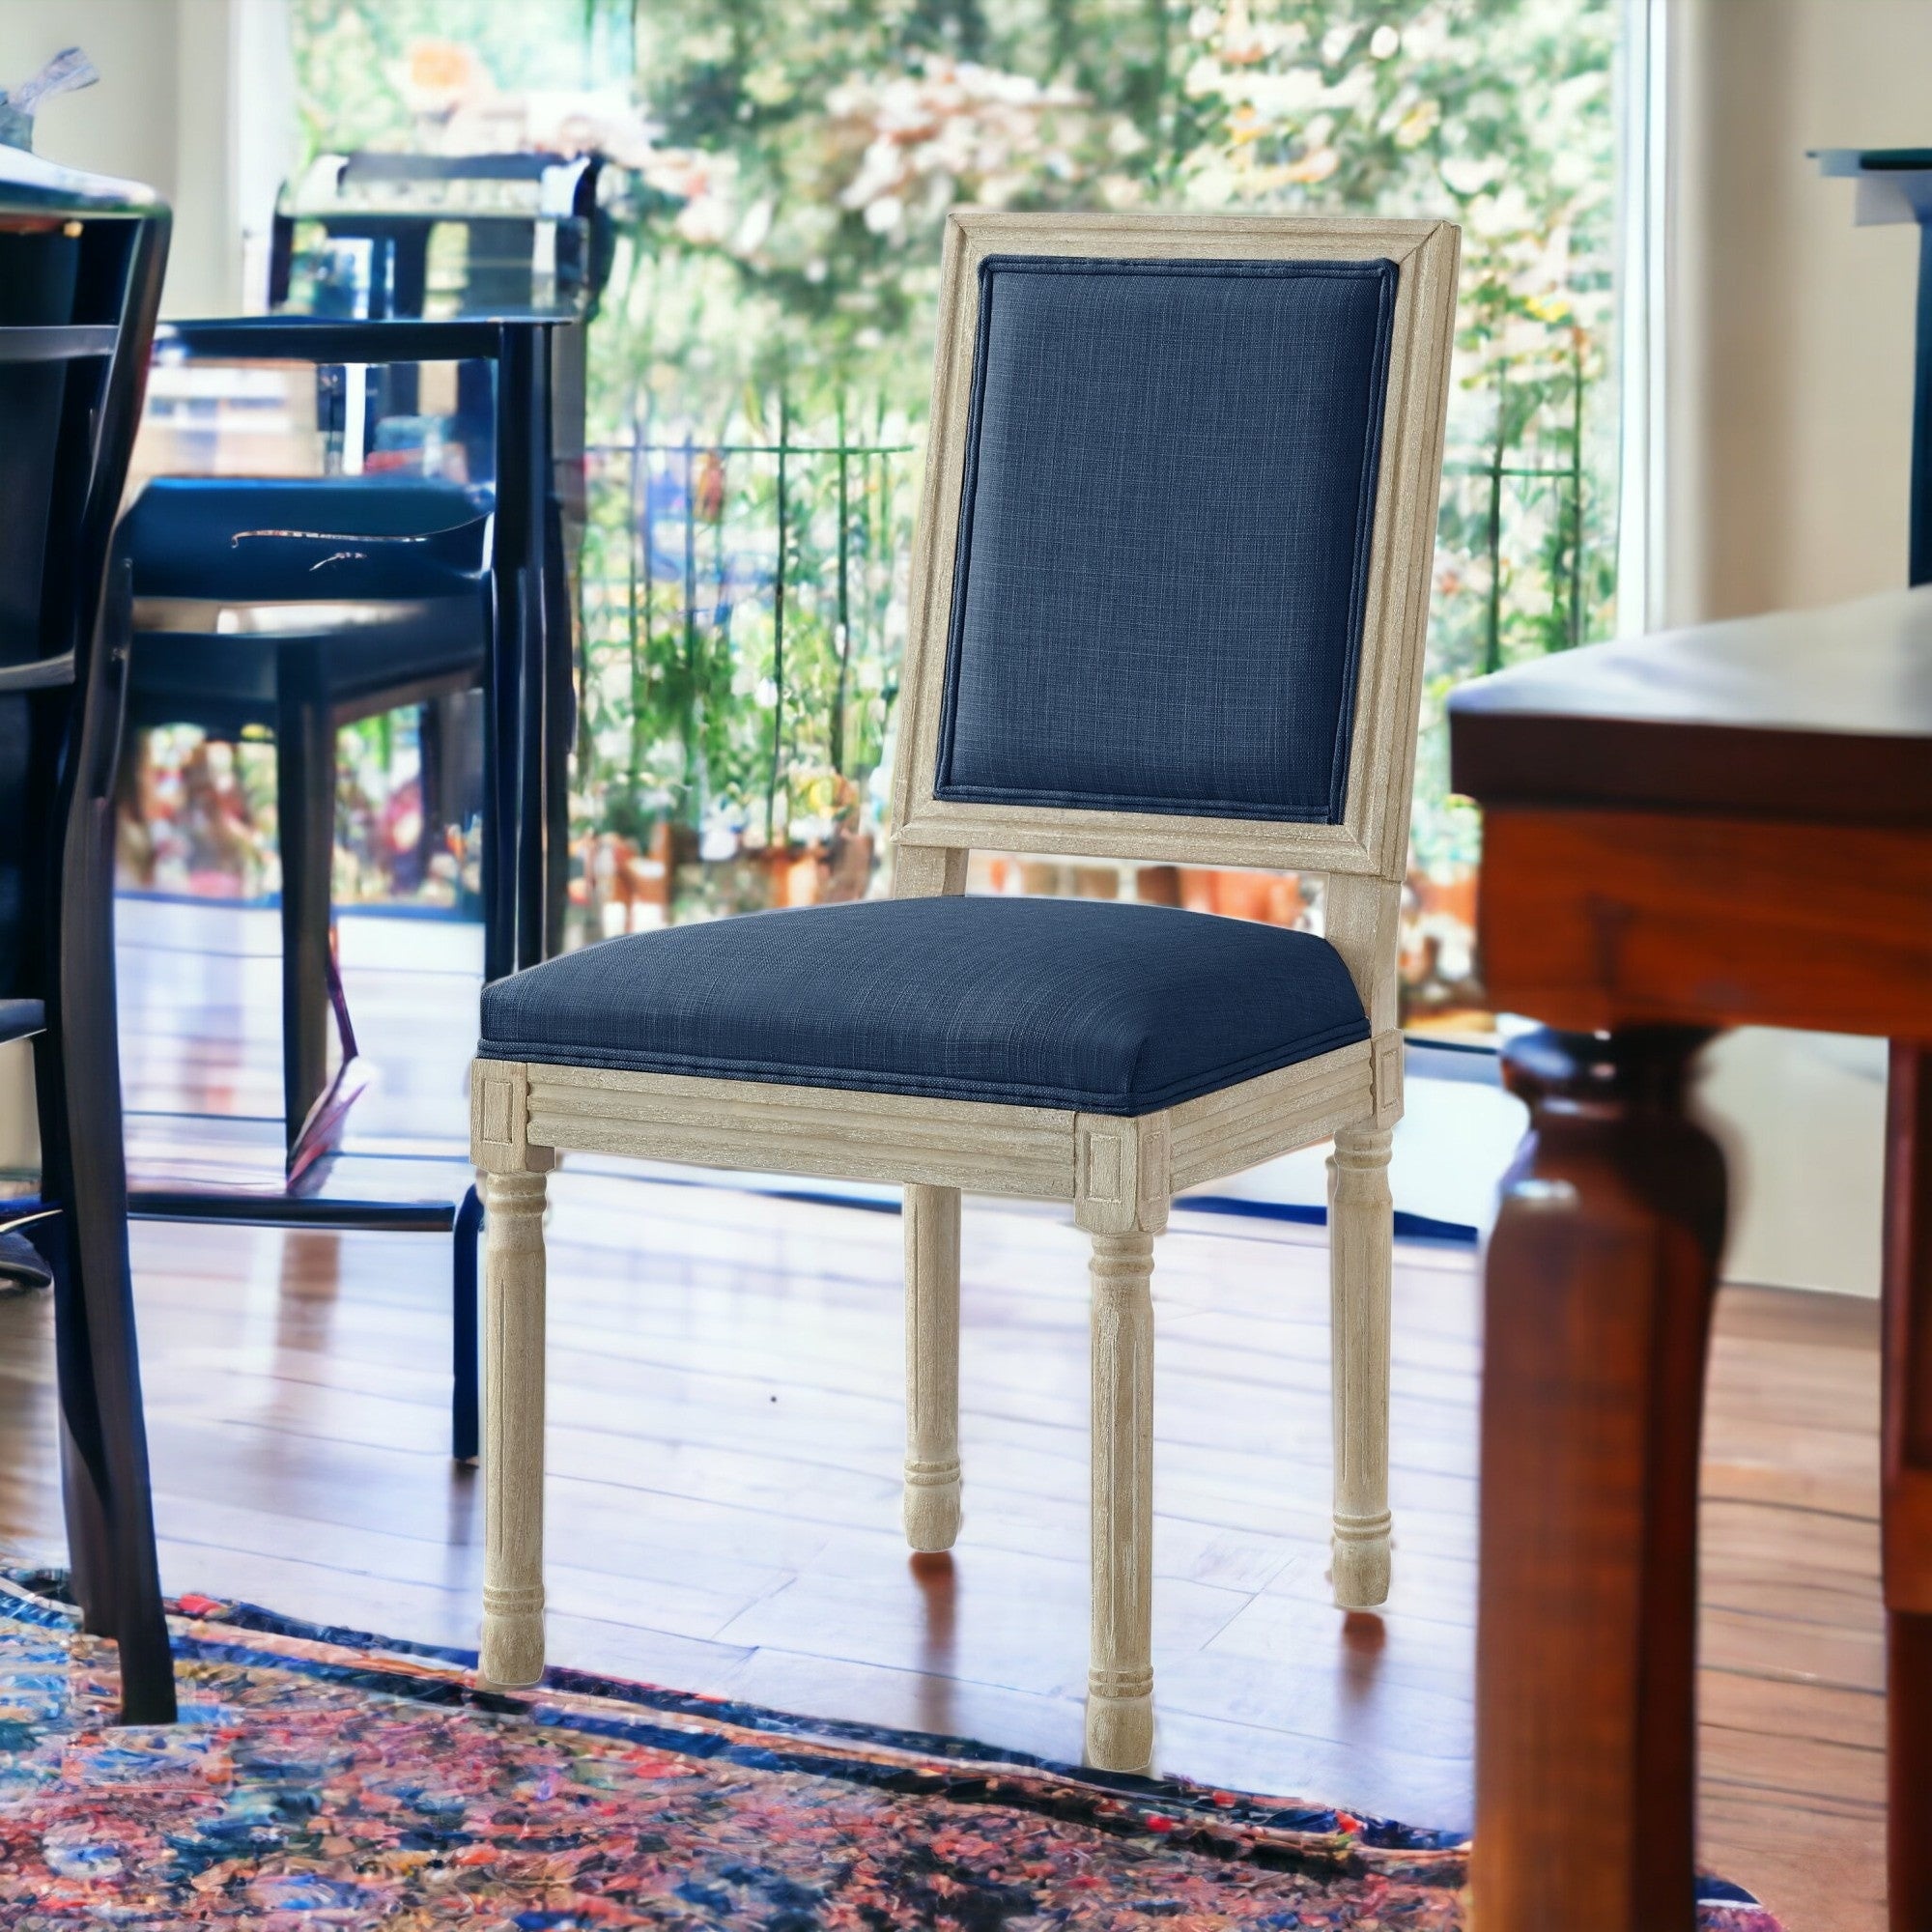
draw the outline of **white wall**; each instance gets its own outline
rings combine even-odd
[[[1673,346],[1672,440],[1702,458],[1672,476],[1670,600],[1678,622],[1835,602],[1904,582],[1918,232],[1914,228],[1854,228],[1852,183],[1820,179],[1807,148],[1932,144],[1932,0],[1684,0],[1677,98],[1684,139],[1673,298],[1684,325]]]
[[[1668,276],[1664,619],[1675,624],[1829,603],[1901,584],[1905,574],[1917,242],[1913,228],[1854,228],[1851,183],[1819,178],[1807,148],[1932,144],[1932,0],[1677,0],[1670,49],[1673,227]],[[1706,1095],[1731,1154],[1736,1200],[1728,1271],[1734,1278],[1877,1293],[1884,1091],[1883,1042],[1756,1030],[1730,1037],[1715,1050]]]
[[[47,101],[36,128],[36,151],[75,168],[145,182],[167,197],[176,213],[162,313],[183,316],[233,313],[239,306],[260,307],[260,290],[243,290],[244,229],[264,237],[276,191],[293,155],[294,92],[286,0],[0,0],[0,85],[26,79],[64,46],[81,45],[100,72],[97,86]],[[30,1046],[16,1042],[0,1047],[0,1172],[30,1172],[38,1166]],[[260,247],[246,251],[262,264],[264,291],[266,255]]]
[[[36,129],[36,148],[53,159],[92,171],[145,181],[174,199],[177,172],[177,106],[175,90],[177,0],[0,0],[0,78],[10,85],[26,77],[66,45],[80,44],[103,75],[99,86],[47,102]]]
[[[162,312],[177,316],[231,313],[244,304],[242,228],[262,233],[293,151],[293,87],[285,0],[0,0],[0,81],[23,79],[63,46],[83,46],[101,74],[98,86],[47,102],[36,130],[37,151],[71,166],[143,181],[160,191],[175,208],[175,226]]]

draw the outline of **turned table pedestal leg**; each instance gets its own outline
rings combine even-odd
[[[1698,1450],[1707,1332],[1724,1222],[1725,1175],[1718,1148],[1682,1111],[1686,1069],[1704,1034],[1655,1028],[1603,1037],[1538,1033],[1511,1044],[1504,1077],[1532,1109],[1531,1131],[1507,1179],[1487,1260],[1477,1695],[1477,1812],[1471,1878],[1481,1932],[1688,1932],[1693,1921],[1695,1546]]]
[[[1932,1047],[1894,1041],[1889,1060],[1884,1258],[1885,1354],[1883,1446],[1884,1580],[1888,1637],[1888,1900],[1892,1932],[1921,1932],[1932,1923]]]

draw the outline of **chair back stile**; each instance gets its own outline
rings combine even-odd
[[[109,555],[139,415],[170,225],[167,209],[125,183],[129,202],[100,209],[100,218],[53,219],[4,206],[10,183],[0,182],[0,737],[7,749],[0,796],[9,845],[0,895],[0,995],[29,994],[56,1004],[74,951],[72,923],[93,923],[93,911],[71,897],[74,841],[111,800],[126,671],[126,563]]]
[[[168,209],[141,185],[79,174],[21,152],[0,149],[0,1037],[33,1037],[42,1161],[41,1199],[14,1214],[45,1257],[53,1287],[65,1505],[72,1580],[90,1629],[117,1638],[126,1721],[171,1722],[176,1710],[168,1637],[159,1596],[128,1251],[120,1069],[115,1031],[113,778],[124,709],[130,611],[127,566],[114,533],[143,396],[169,235]]]
[[[1294,221],[1249,215],[1073,215],[1053,221],[963,210],[947,226],[931,423],[913,565],[900,750],[895,788],[895,892],[902,896],[962,890],[966,852],[979,848],[1325,873],[1329,936],[1349,961],[1377,1033],[1394,1026],[1395,898],[1405,868],[1458,258],[1457,230],[1435,221]]]

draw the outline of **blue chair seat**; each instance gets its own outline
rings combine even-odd
[[[136,724],[185,721],[223,729],[275,722],[282,650],[326,639],[322,665],[327,698],[340,720],[392,707],[414,689],[479,682],[487,649],[488,611],[485,599],[490,494],[433,478],[381,477],[298,479],[159,477],[147,484],[125,526],[137,599],[188,599],[200,603],[384,607],[348,621],[329,611],[310,630],[294,625],[269,632],[143,631],[132,655],[129,717]]]
[[[0,998],[0,1044],[40,1033],[45,1028],[44,1005],[40,1000],[24,998]]]
[[[293,479],[156,477],[145,487],[126,521],[136,596],[239,603],[258,602],[425,600],[476,593],[486,563],[491,493],[434,478],[382,476]]]
[[[1140,903],[991,897],[931,897],[772,912],[607,941],[494,982],[483,992],[480,1053],[484,1058],[718,1077],[1135,1116],[1157,1110],[1370,1037],[1363,1007],[1341,956],[1320,936]]]

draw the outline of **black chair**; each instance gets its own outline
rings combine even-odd
[[[177,1708],[168,1635],[159,1595],[128,1262],[113,950],[113,788],[122,722],[130,606],[127,565],[111,545],[140,408],[168,243],[169,211],[143,186],[75,173],[0,146],[0,1038],[33,1037],[43,1163],[41,1200],[0,1205],[0,1228],[27,1230],[53,1281],[63,1483],[73,1588],[88,1629],[118,1640],[126,1722],[172,1722]]]
[[[133,1206],[141,1215],[453,1232],[452,1453],[467,1461],[477,1454],[476,1240],[482,1212],[473,1187],[458,1201],[347,1201],[325,1191],[327,1159],[363,1080],[330,947],[335,728],[355,719],[481,687],[485,700],[481,829],[486,979],[539,962],[559,949],[568,872],[567,769],[576,707],[568,575],[571,526],[582,522],[583,334],[610,262],[610,224],[598,208],[596,158],[532,155],[460,157],[368,155],[324,157],[280,199],[270,267],[270,298],[302,308],[263,317],[164,325],[158,356],[308,362],[317,368],[319,419],[330,440],[359,444],[384,413],[415,411],[422,364],[458,364],[455,437],[467,455],[467,481],[387,473],[298,478],[160,477],[149,482],[127,520],[139,614],[129,699],[136,724],[187,723],[224,736],[255,724],[275,731],[282,875],[285,1194],[271,1199],[138,1187]],[[464,230],[461,279],[438,282],[432,242],[439,225]],[[341,370],[365,370],[366,417],[349,420]],[[274,621],[213,629],[210,611],[273,609]],[[327,1069],[331,1013],[342,1044],[336,1075]],[[355,274],[337,272],[342,250],[355,252]]]
[[[274,732],[281,878],[283,1078],[288,1178],[294,1181],[334,1146],[362,1078],[346,1027],[337,1075],[328,1078],[327,1020],[342,1005],[329,944],[338,728],[354,721],[482,685],[489,639],[492,493],[429,478],[211,479],[165,476],[151,481],[131,508],[125,530],[138,597],[129,723],[190,723],[225,738],[257,724]],[[272,628],[219,632],[163,622],[179,601],[206,622],[204,606],[269,605],[279,614]]]
[[[318,420],[333,444],[359,450],[374,423],[417,410],[423,361],[459,363],[453,441],[465,451],[466,483],[391,472],[286,479],[161,476],[149,483],[128,521],[139,628],[130,699],[134,724],[183,723],[231,737],[251,724],[274,729],[282,869],[284,1120],[290,1181],[333,1147],[359,1082],[346,1027],[337,1077],[327,1077],[328,1016],[344,1010],[329,950],[335,728],[356,719],[487,686],[495,715],[486,754],[483,891],[488,978],[549,955],[559,943],[567,872],[566,763],[574,712],[564,522],[582,478],[582,329],[609,264],[609,223],[598,211],[596,158],[524,154],[455,157],[370,154],[324,157],[280,197],[269,276],[278,315],[237,323],[179,325],[162,331],[162,353],[218,359],[294,359],[318,365]],[[430,270],[435,230],[462,230],[460,277],[440,284]],[[213,613],[272,609],[278,619],[211,632]],[[353,422],[341,370],[357,363],[366,371],[361,418]],[[491,671],[492,626],[507,646]]]

